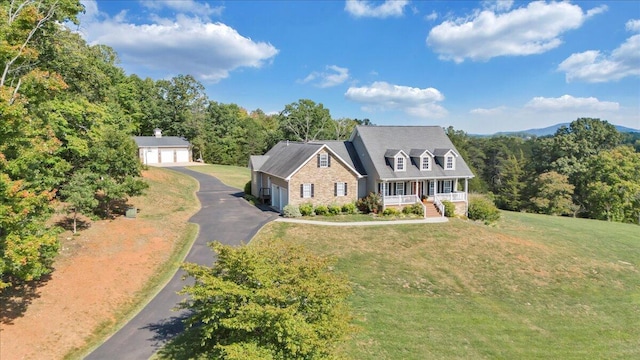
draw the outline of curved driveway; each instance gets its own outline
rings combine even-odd
[[[189,175],[199,181],[200,187],[197,196],[201,204],[201,209],[188,221],[198,224],[200,228],[197,239],[184,261],[210,266],[214,260],[214,252],[207,246],[208,242],[216,240],[224,244],[237,245],[248,242],[264,224],[276,218],[279,214],[269,211],[263,211],[247,203],[242,197],[242,192],[223,184],[217,179],[211,176],[183,168],[173,168],[173,170]],[[181,321],[185,316],[185,311],[177,312],[173,310],[183,297],[176,294],[186,284],[181,279],[184,273],[180,269],[161,291],[132,319],[122,328],[85,358],[90,360],[107,359],[127,359],[136,360],[148,359],[163,346],[165,342],[181,331],[182,327]]]

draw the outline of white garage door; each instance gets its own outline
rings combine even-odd
[[[280,201],[281,209],[283,209],[287,204],[288,206],[288,189],[286,188],[280,188]]]
[[[189,162],[189,153],[187,149],[176,149],[176,154],[177,162],[183,163],[184,162]]]
[[[143,151],[145,151],[144,156],[145,164],[154,164],[158,163],[158,151],[157,147],[152,149],[147,149]]]
[[[160,150],[161,152],[161,163],[173,163],[174,161],[174,150],[172,149],[170,150]]]

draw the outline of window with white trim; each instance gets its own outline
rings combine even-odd
[[[445,180],[443,183],[443,192],[446,193],[451,193],[452,191],[453,181],[451,180]]]
[[[447,155],[445,159],[445,168],[446,170],[450,170],[454,169],[454,156],[452,155]]]
[[[431,166],[431,159],[429,156],[425,156],[421,158],[421,170],[430,170]]]
[[[335,196],[346,196],[347,194],[347,183],[343,182],[336,182],[335,185]]]
[[[312,198],[313,196],[313,184],[307,183],[303,184],[301,184],[301,197],[304,198]]]
[[[328,160],[329,155],[325,153],[319,155],[319,167],[324,168],[330,167],[329,166],[329,158]]]
[[[404,182],[397,182],[396,185],[396,195],[405,195]]]
[[[404,161],[405,160],[404,157],[400,156],[398,157],[396,157],[396,171],[403,171],[405,170]]]

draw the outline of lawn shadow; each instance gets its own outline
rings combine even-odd
[[[14,286],[4,289],[0,294],[0,302],[3,306],[0,306],[0,324],[11,325],[15,319],[22,317],[27,310],[30,304],[36,299],[40,298],[39,288],[43,286],[51,279],[51,275],[47,274],[42,276],[40,280],[20,283]]]
[[[74,221],[72,217],[67,216],[62,219],[56,222],[55,225],[69,231],[73,231],[74,223]],[[89,228],[91,224],[91,221],[88,221],[79,217],[77,218],[76,219],[76,228],[78,231],[83,230],[85,230]]]

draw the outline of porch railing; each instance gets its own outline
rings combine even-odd
[[[438,196],[434,197],[434,204],[437,208],[442,217],[446,216],[445,215],[445,213],[444,204],[440,201],[438,197],[436,197]]]
[[[460,201],[466,201],[468,195],[464,192],[453,192],[451,193],[439,193],[435,195],[435,199],[433,200],[445,201],[449,201],[453,202]]]
[[[392,195],[388,196],[384,196],[383,199],[383,206],[398,205],[402,205],[413,204],[419,202],[420,202],[420,198],[416,195]]]

